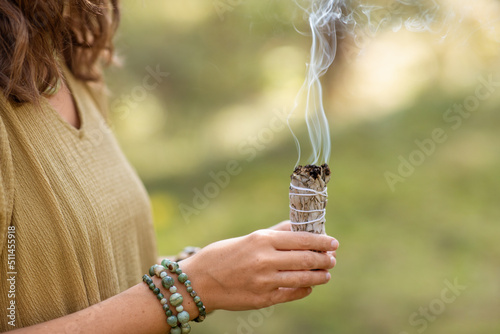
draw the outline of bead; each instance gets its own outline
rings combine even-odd
[[[188,323],[184,323],[183,325],[182,323],[181,329],[181,333],[183,334],[187,334],[191,332],[191,328],[189,324]]]
[[[197,293],[194,291],[193,290],[190,294],[190,296],[194,298],[195,297],[197,296]]]
[[[171,310],[167,310],[166,313],[167,317],[169,317],[173,315],[173,314]]]
[[[164,311],[169,311],[169,305],[165,302],[162,307]]]
[[[195,319],[194,320],[194,321],[199,323],[205,320],[206,319],[206,315],[201,315],[201,314]]]
[[[188,277],[188,275],[184,273],[181,273],[180,275],[179,273],[178,280],[180,283],[185,283],[187,281]]]
[[[182,305],[180,305],[176,307],[176,311],[179,313],[184,311],[184,309]]]
[[[177,272],[176,271],[179,267],[178,263],[174,262],[172,262],[168,265],[168,269],[173,273]]]
[[[196,303],[196,305],[199,309],[200,308],[204,306],[202,301],[200,301]]]
[[[149,274],[150,276],[154,276],[155,275],[154,268],[156,265],[152,265],[154,266],[151,266],[149,270]]]
[[[178,293],[175,293],[170,296],[170,304],[175,307],[181,305],[183,301],[183,299],[182,295]]]
[[[163,278],[168,275],[166,271],[164,271],[160,273],[160,278]]]
[[[162,298],[160,301],[161,305],[163,305],[167,304],[167,299],[166,298]]]
[[[156,287],[153,289],[153,293],[156,295],[158,295],[160,293],[160,289]]]
[[[173,327],[175,328],[171,328],[170,333],[171,334],[182,334],[182,331],[180,327]]]
[[[175,271],[175,272],[177,275],[181,275],[182,273],[182,272],[181,268],[177,268]]]
[[[193,288],[190,286],[186,288],[187,292],[189,293],[193,292]]]
[[[182,324],[189,322],[189,320],[190,316],[188,312],[184,311],[182,311],[177,315],[178,321]]]
[[[169,268],[168,267],[171,261],[168,259],[164,259],[163,261],[162,259],[161,265],[165,267],[165,268]]]
[[[177,292],[177,287],[173,286],[172,285],[169,289],[169,290],[172,294]]]
[[[154,268],[154,272],[157,277],[160,277],[160,273],[166,269],[164,267],[160,265],[156,265]]]
[[[193,300],[195,304],[201,301],[201,298],[199,296],[195,296],[194,298],[193,296]]]
[[[156,287],[154,283],[150,283],[149,286],[150,289],[153,290],[156,288]]]
[[[167,323],[172,327],[176,327],[177,325],[177,317],[174,315],[167,317]]]
[[[145,274],[142,279],[143,279],[144,283],[145,282],[148,280],[149,276]]]
[[[183,252],[189,254],[187,255],[192,255],[196,253],[199,249],[198,247],[190,246],[186,246],[183,250]]]
[[[186,280],[184,283],[185,286],[187,287],[191,287],[191,283],[192,284],[190,280]]]
[[[168,289],[175,284],[174,279],[170,276],[164,276],[166,277],[162,278],[162,284],[164,288]]]
[[[157,296],[158,300],[160,300],[164,299],[164,295],[161,293],[160,292]]]

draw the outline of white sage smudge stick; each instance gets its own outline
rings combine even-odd
[[[291,180],[289,193],[290,201],[290,218],[292,231],[304,231],[319,234],[326,234],[325,229],[327,197],[327,184],[330,179],[330,168],[326,163],[321,166],[311,165],[297,167],[291,176]]]

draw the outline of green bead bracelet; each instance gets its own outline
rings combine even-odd
[[[155,265],[150,268],[149,273],[155,274],[159,277],[162,277],[162,285],[169,290],[172,294],[169,299],[171,305],[175,307],[178,313],[177,316],[173,314],[169,307],[167,299],[160,291],[160,289],[156,287],[151,277],[144,275],[143,280],[158,298],[167,317],[167,324],[171,327],[170,334],[188,334],[192,330],[188,323],[190,316],[188,312],[183,310],[182,303],[183,299],[181,294],[176,293],[176,287],[167,280],[169,284],[164,284],[163,280],[167,277],[169,277],[166,273],[164,267]],[[159,267],[164,268],[161,272]]]
[[[205,320],[207,314],[206,309],[201,299],[193,289],[191,285],[191,281],[188,279],[188,275],[185,273],[183,273],[178,263],[167,259],[164,259],[161,263],[163,268],[167,268],[171,273],[175,273],[179,276],[177,278],[180,284],[184,284],[188,292],[192,298],[199,311],[199,316],[193,320],[196,322],[201,322]]]

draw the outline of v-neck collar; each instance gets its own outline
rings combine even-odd
[[[80,123],[79,129],[77,128],[64,119],[51,105],[46,97],[42,97],[42,102],[50,113],[72,133],[76,136],[80,138],[84,136],[86,125],[86,120],[85,113],[82,112],[82,104],[80,100],[80,97],[74,94],[74,88],[78,83],[71,73],[63,63],[62,67],[64,76],[63,80],[64,80],[72,98],[75,106],[76,112],[78,116]]]

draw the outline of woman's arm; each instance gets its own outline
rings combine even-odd
[[[160,304],[156,297],[145,283],[138,284],[123,292],[106,300],[79,311],[66,316],[32,326],[16,330],[11,333],[20,334],[50,333],[59,334],[74,334],[93,333],[97,334],[112,333],[132,333],[136,334],[147,333],[168,333],[169,327],[166,322],[166,316],[162,309]],[[197,307],[188,308],[186,302],[184,302],[186,310],[193,312]]]
[[[328,272],[335,264],[335,258],[326,252],[337,250],[338,242],[332,237],[301,232],[279,231],[269,229],[257,231],[246,236],[216,242],[204,248],[196,254],[180,263],[181,269],[188,275],[194,289],[201,298],[208,312],[218,309],[233,310],[247,310],[265,307],[302,298],[311,292],[311,286],[328,283],[330,276]],[[113,297],[78,312],[40,324],[14,331],[15,334],[52,333],[118,333],[151,334],[168,332],[169,327],[166,322],[166,316],[158,300],[145,283],[141,283]],[[183,284],[177,282],[176,286],[184,298],[183,306],[193,320],[199,314],[197,309]],[[159,278],[153,277],[155,284],[165,296],[171,295],[162,286]]]

